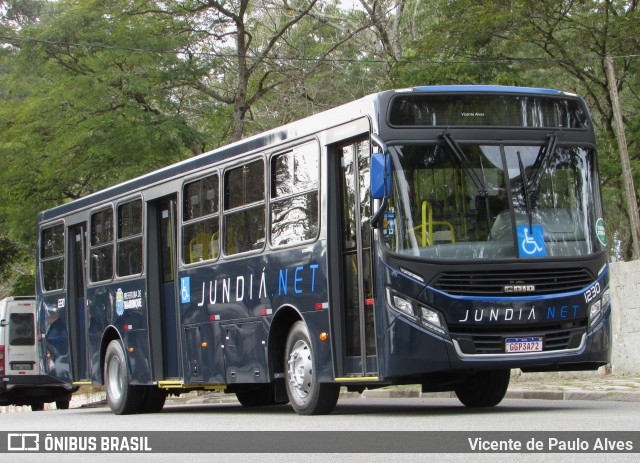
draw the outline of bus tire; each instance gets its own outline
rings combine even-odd
[[[139,413],[158,413],[162,411],[167,397],[167,391],[159,388],[153,385],[147,386],[137,386],[143,390],[143,396],[142,403],[140,407]]]
[[[456,387],[455,392],[459,400],[467,407],[491,407],[500,403],[505,395],[509,384],[510,376],[510,370],[489,371],[484,371],[478,372],[468,378],[462,383]]]
[[[143,389],[130,385],[130,380],[128,372],[124,349],[120,340],[116,339],[111,341],[106,350],[104,366],[104,379],[107,401],[113,413],[119,415],[133,414],[138,412],[141,406],[141,402]]]
[[[38,402],[36,403],[32,403],[31,406],[30,405],[32,411],[43,411],[44,409],[44,403],[42,402]]]
[[[287,338],[285,350],[285,381],[287,394],[291,405],[298,414],[305,415],[329,414],[335,407],[339,396],[340,385],[332,383],[319,383],[315,374],[312,347],[308,330],[304,322],[298,321],[292,325]]]
[[[56,409],[61,410],[65,410],[69,409],[70,401],[68,400],[59,400],[55,402],[56,404]]]

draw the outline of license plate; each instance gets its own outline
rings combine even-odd
[[[29,370],[33,370],[33,364],[31,363],[12,363],[11,365],[11,369],[13,370],[22,371]]]
[[[526,338],[507,338],[505,341],[505,352],[510,353],[543,352],[543,337],[528,337]]]

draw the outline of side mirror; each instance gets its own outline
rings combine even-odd
[[[390,156],[388,156],[383,153],[376,152],[372,154],[370,174],[371,196],[374,199],[384,199],[389,197],[391,193],[391,165]]]
[[[6,319],[2,319],[1,321],[0,319],[0,327],[4,327],[8,325],[8,324]]]

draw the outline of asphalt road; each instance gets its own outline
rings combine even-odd
[[[135,436],[143,432],[166,431],[201,431],[197,436],[206,439],[205,445],[211,446],[215,439],[234,439],[238,444],[231,450],[223,445],[218,449],[233,453],[187,454],[198,450],[203,441],[196,439],[192,447],[189,434],[163,433],[163,443],[154,442],[177,453],[123,454],[0,454],[2,462],[20,461],[107,462],[133,461],[137,463],[172,461],[258,462],[397,461],[532,462],[550,458],[554,461],[598,462],[605,461],[637,461],[640,450],[640,402],[505,399],[498,407],[487,409],[466,409],[455,399],[404,398],[400,399],[341,399],[334,413],[324,416],[298,416],[287,406],[247,409],[235,403],[185,405],[167,405],[161,414],[151,415],[115,416],[105,407],[6,414],[0,417],[0,431],[9,432],[69,433],[92,432],[97,435],[124,435]],[[466,447],[453,447],[458,453],[407,453],[424,447],[412,445],[412,440],[432,441],[436,449],[449,435],[461,437],[471,445],[472,439],[498,440],[506,442],[510,438],[524,442],[533,439],[542,440],[555,439],[569,447],[580,444],[580,439],[593,447],[594,439],[622,436],[620,440],[633,439],[633,453],[626,451],[611,454],[574,452],[571,448],[546,454],[513,451],[509,453],[475,452]],[[371,444],[381,449],[381,453],[363,453],[355,447],[343,444],[351,440],[372,438]],[[264,453],[235,453],[246,451],[256,452],[254,447],[264,440]],[[398,448],[398,441],[406,442],[407,448]],[[302,454],[310,449],[315,453]],[[281,431],[272,434],[263,431]]]

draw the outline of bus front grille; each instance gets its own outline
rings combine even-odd
[[[515,295],[506,292],[505,287],[516,285],[524,288],[534,286],[535,290],[528,294],[548,294],[568,292],[581,290],[593,282],[594,278],[588,270],[584,268],[576,269],[548,269],[544,270],[536,269],[532,270],[465,272],[449,272],[441,273],[431,285],[438,290],[451,295],[471,295],[496,296]]]
[[[493,330],[485,333],[475,330],[471,331],[451,329],[451,338],[457,342],[463,354],[468,355],[505,354],[505,341],[507,338],[540,337],[543,339],[543,352],[557,351],[561,350],[574,349],[579,347],[583,334],[586,333],[586,322],[583,326],[579,326],[572,329],[562,328],[553,328],[532,330],[531,327],[525,331],[513,330],[498,333]]]

